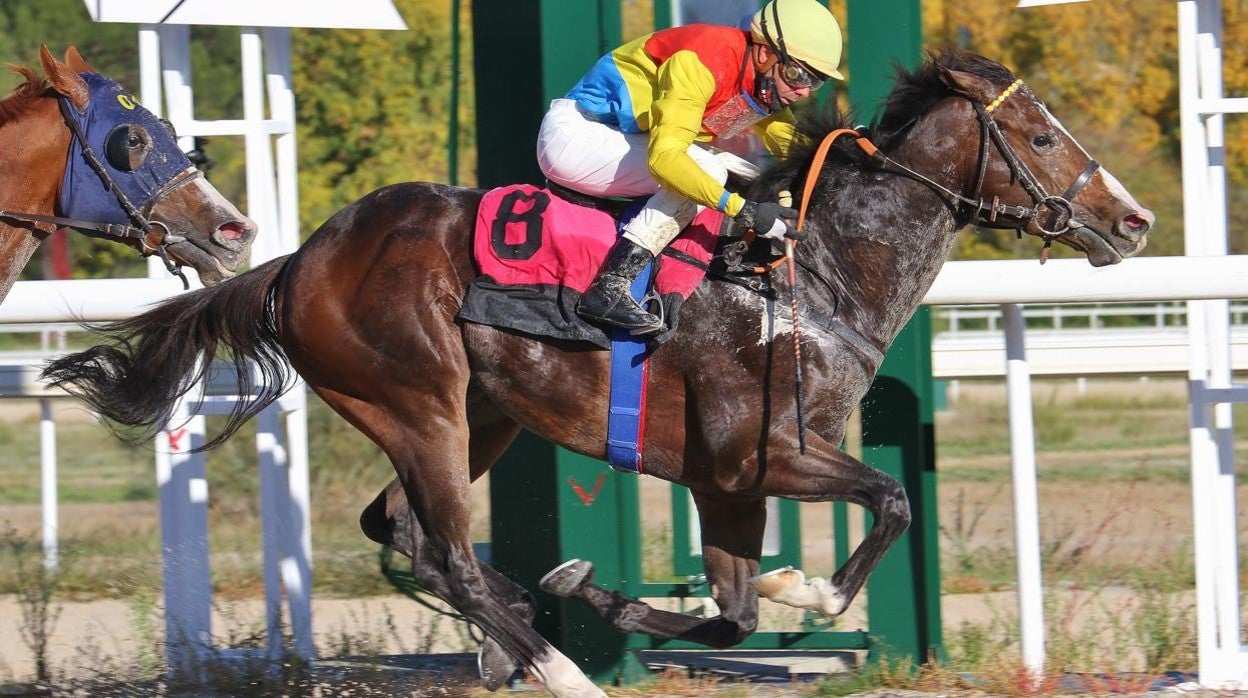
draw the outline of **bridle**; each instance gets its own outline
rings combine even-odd
[[[91,237],[126,241],[134,240],[139,243],[145,256],[154,254],[160,258],[169,272],[181,280],[185,289],[189,289],[189,282],[181,268],[181,264],[171,260],[167,252],[168,245],[185,242],[184,236],[174,234],[165,223],[149,219],[150,212],[160,200],[202,176],[202,172],[193,167],[183,171],[159,187],[142,209],[135,206],[112,178],[89,144],[78,121],[71,116],[68,98],[60,95],[58,102],[61,114],[73,137],[78,139],[85,159],[104,185],[105,189],[113,194],[130,221],[130,225],[95,222],[56,216],[0,210],[0,218],[74,228]]]
[[[1101,166],[1094,158],[1061,195],[1050,195],[1006,139],[992,113],[996,109],[1023,86],[1023,81],[1018,79],[1005,89],[990,103],[985,105],[975,100],[971,101],[981,128],[981,134],[977,170],[969,195],[958,193],[886,156],[865,138],[859,137],[858,144],[884,169],[900,173],[934,188],[960,214],[969,216],[969,221],[983,227],[1021,230],[1033,221],[1045,242],[1040,260],[1045,261],[1054,240],[1074,229],[1085,227],[1083,222],[1075,218],[1072,202]],[[994,145],[1009,167],[1012,181],[1017,181],[1032,200],[1033,207],[1005,205],[995,195],[990,203],[981,196],[987,169],[990,143]]]
[[[982,128],[976,175],[969,196],[956,192],[884,155],[866,136],[854,129],[837,129],[827,134],[816,149],[807,171],[795,229],[802,231],[812,193],[831,146],[842,136],[853,135],[858,146],[883,170],[897,173],[925,184],[942,196],[957,215],[968,215],[969,221],[987,227],[1021,230],[1033,221],[1045,240],[1040,263],[1046,262],[1053,240],[1075,228],[1085,227],[1083,223],[1074,217],[1072,202],[1101,166],[1093,158],[1082,172],[1060,196],[1050,195],[1004,137],[992,113],[1024,84],[1018,78],[987,105],[969,98]],[[799,451],[804,453],[804,424],[802,416],[799,314],[797,303],[796,268],[801,267],[836,295],[836,287],[821,273],[795,256],[796,241],[788,240],[789,253],[764,266],[748,268],[751,272],[765,275],[787,259],[789,263],[789,277],[793,298],[792,313]],[[995,195],[990,203],[983,199],[982,190],[987,170],[990,143],[994,144],[1009,166],[1012,181],[1018,181],[1032,200],[1032,207],[1003,204]],[[840,337],[874,370],[883,358],[882,351],[856,329],[838,319],[835,314],[814,313],[812,308],[806,312],[819,316],[816,323]],[[734,246],[737,259],[755,238],[751,231]],[[1004,216],[1012,221],[1000,220]]]

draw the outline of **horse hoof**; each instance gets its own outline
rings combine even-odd
[[[487,691],[494,692],[507,685],[516,672],[517,664],[501,647],[497,642],[487,636],[479,650],[477,658],[478,669],[483,686]]]
[[[539,581],[539,586],[543,591],[559,597],[571,597],[592,579],[593,569],[593,563],[577,559],[572,559],[551,570]]]
[[[785,567],[752,577],[747,580],[757,593],[766,598],[772,598],[797,585],[801,584],[805,581],[804,574],[790,566]]]

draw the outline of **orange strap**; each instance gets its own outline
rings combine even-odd
[[[836,129],[826,135],[816,151],[811,165],[808,170],[798,217],[795,227],[798,231],[802,230],[806,213],[815,183],[831,146],[840,136],[851,134],[855,137],[858,144],[868,156],[874,156],[877,149],[871,141],[860,135],[855,129]]]
[[[841,136],[852,134],[860,148],[869,156],[874,157],[878,150],[876,146],[867,138],[858,133],[855,129],[836,129],[827,134],[818,147],[808,171],[796,223],[796,230],[801,231],[803,227],[806,214],[815,183],[833,143]],[[772,271],[784,262],[785,258],[781,257],[766,265],[752,268],[757,273],[766,273]]]

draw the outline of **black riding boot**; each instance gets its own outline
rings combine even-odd
[[[597,277],[581,297],[575,311],[584,319],[627,329],[634,335],[652,334],[664,329],[661,320],[653,314],[645,311],[630,295],[630,286],[639,274],[653,258],[650,252],[622,236],[612,247]]]

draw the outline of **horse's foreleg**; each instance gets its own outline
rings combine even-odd
[[[580,599],[589,604],[618,630],[691,641],[717,648],[732,647],[753,632],[757,624],[757,595],[748,587],[747,580],[758,572],[758,560],[766,517],[763,500],[737,500],[713,502],[694,494],[701,520],[704,565],[713,597],[721,611],[719,616],[702,618],[657,609],[615,591],[606,590],[593,584],[593,565],[585,561],[573,560],[555,569],[542,580],[542,588],[552,594]]]
[[[830,617],[844,613],[888,549],[907,528],[912,517],[905,489],[892,477],[866,465],[837,448],[822,444],[811,444],[815,453],[786,462],[772,462],[764,483],[767,494],[805,501],[847,501],[864,507],[873,514],[875,524],[844,565],[828,580],[820,578],[807,579],[800,570],[780,570],[754,578],[750,582],[760,594],[779,603],[820,612]]]

